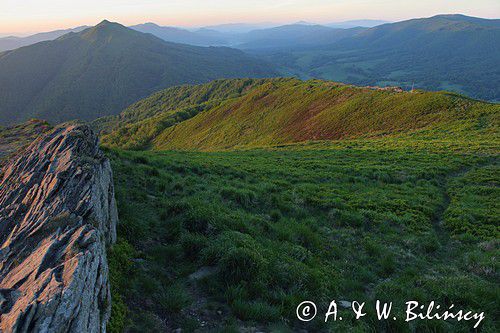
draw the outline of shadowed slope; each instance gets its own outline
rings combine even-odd
[[[162,88],[187,83],[200,83],[219,78],[236,77],[261,77],[274,75],[273,69],[238,50],[212,47],[208,48],[191,46],[166,42],[149,34],[144,34],[115,23],[104,21],[95,27],[87,29],[79,33],[71,33],[63,36],[56,40],[37,44],[0,54],[0,102],[0,123],[15,123],[34,117],[47,120],[54,123],[74,119],[92,120],[105,115],[115,114],[128,105]]]

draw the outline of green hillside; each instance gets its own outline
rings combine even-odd
[[[203,85],[185,85],[173,87],[158,92],[127,107],[124,111],[117,115],[99,118],[92,122],[95,127],[102,132],[107,133],[116,128],[129,124],[133,124],[143,120],[154,121],[151,118],[155,116],[169,117],[180,112],[179,110],[208,103],[219,102],[232,98],[240,96],[254,87],[267,82],[267,79],[232,79],[230,80],[215,80]]]
[[[324,140],[340,140],[367,137],[377,137],[414,134],[427,135],[425,131],[433,130],[434,136],[455,134],[455,139],[463,140],[468,138],[462,134],[472,129],[475,136],[482,135],[488,141],[497,136],[500,106],[472,100],[459,95],[443,92],[402,92],[363,88],[322,81],[302,81],[294,79],[271,79],[247,82],[242,93],[238,90],[243,81],[228,80],[199,86],[170,89],[154,95],[134,105],[121,114],[116,130],[102,138],[106,145],[130,149],[152,149],[214,150],[268,146],[298,142]],[[228,93],[205,97],[204,92],[213,88],[229,87]],[[189,91],[191,97],[179,103],[178,89]],[[196,98],[200,95],[204,96],[203,101]]]
[[[350,332],[470,332],[475,322],[431,320],[404,322],[405,301],[412,300],[486,313],[479,329],[483,332],[498,332],[499,284],[498,264],[500,229],[499,185],[499,105],[473,100],[448,92],[405,92],[355,87],[332,82],[289,79],[218,80],[204,85],[174,87],[159,92],[130,106],[118,116],[105,118],[94,123],[106,133],[101,140],[112,162],[120,220],[117,243],[109,252],[113,310],[108,329],[112,332],[132,331],[243,332]],[[367,317],[355,321],[352,311],[340,307],[341,320],[325,323],[322,315],[309,322],[297,321],[296,306],[305,300],[312,300],[323,312],[331,300],[367,302]],[[396,319],[376,320],[375,300],[392,301]]]
[[[115,23],[104,21],[98,25],[78,33],[70,33],[52,41],[43,42],[0,54],[0,124],[20,122],[35,117],[55,123],[73,119],[91,120],[107,115],[116,114],[132,103],[154,92],[167,87],[188,83],[200,83],[219,78],[242,77],[258,77],[271,76],[275,74],[271,67],[249,56],[238,50],[212,47],[206,48],[166,42],[149,34],[144,34]]]
[[[361,85],[398,85],[409,89],[413,86],[428,90],[449,90],[465,94],[471,97],[489,100],[500,100],[500,89],[497,83],[500,79],[499,63],[500,43],[500,20],[490,20],[458,15],[441,15],[429,18],[416,19],[378,26],[361,32],[354,36],[345,38],[337,42],[309,48],[273,50],[255,50],[255,54],[279,66],[284,73],[297,75],[303,78],[319,78]]]

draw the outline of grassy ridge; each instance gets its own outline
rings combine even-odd
[[[347,86],[325,81],[301,81],[293,79],[273,79],[259,82],[248,88],[245,93],[211,103],[192,104],[187,117],[181,117],[181,121],[164,121],[176,113],[186,113],[185,109],[168,110],[152,118],[141,121],[137,115],[148,113],[150,108],[142,106],[159,100],[168,105],[173,105],[169,94],[157,95],[135,105],[136,120],[131,123],[122,123],[117,130],[102,139],[105,144],[116,147],[131,148],[219,150],[233,148],[265,146],[315,140],[334,140],[350,138],[382,136],[440,127],[445,133],[461,131],[465,128],[472,129],[474,133],[488,133],[494,136],[499,122],[498,113],[500,106],[471,100],[455,94],[427,92],[417,92],[413,93],[385,91]],[[191,90],[205,89],[203,85]]]
[[[110,144],[127,148],[146,148],[150,140],[157,135],[165,128],[173,125],[169,120],[176,119],[176,123],[194,116],[193,111],[210,108],[228,99],[239,97],[255,87],[265,83],[266,79],[234,79],[232,80],[216,80],[203,85],[186,85],[169,88],[156,93],[147,98],[134,103],[118,115],[99,118],[93,122],[93,126],[104,134],[117,130],[113,135],[105,137],[104,140]]]

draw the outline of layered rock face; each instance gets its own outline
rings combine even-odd
[[[115,241],[117,216],[110,162],[99,149],[96,135],[86,125],[68,125],[58,127],[37,139],[4,166],[0,178],[0,332],[105,332],[111,305],[106,254],[106,245]]]

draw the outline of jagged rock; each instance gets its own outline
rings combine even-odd
[[[4,165],[0,181],[0,332],[104,332],[110,313],[110,295],[106,254],[106,245],[115,242],[117,215],[110,163],[99,149],[96,135],[85,125],[72,124],[60,126],[36,139],[21,153]]]

